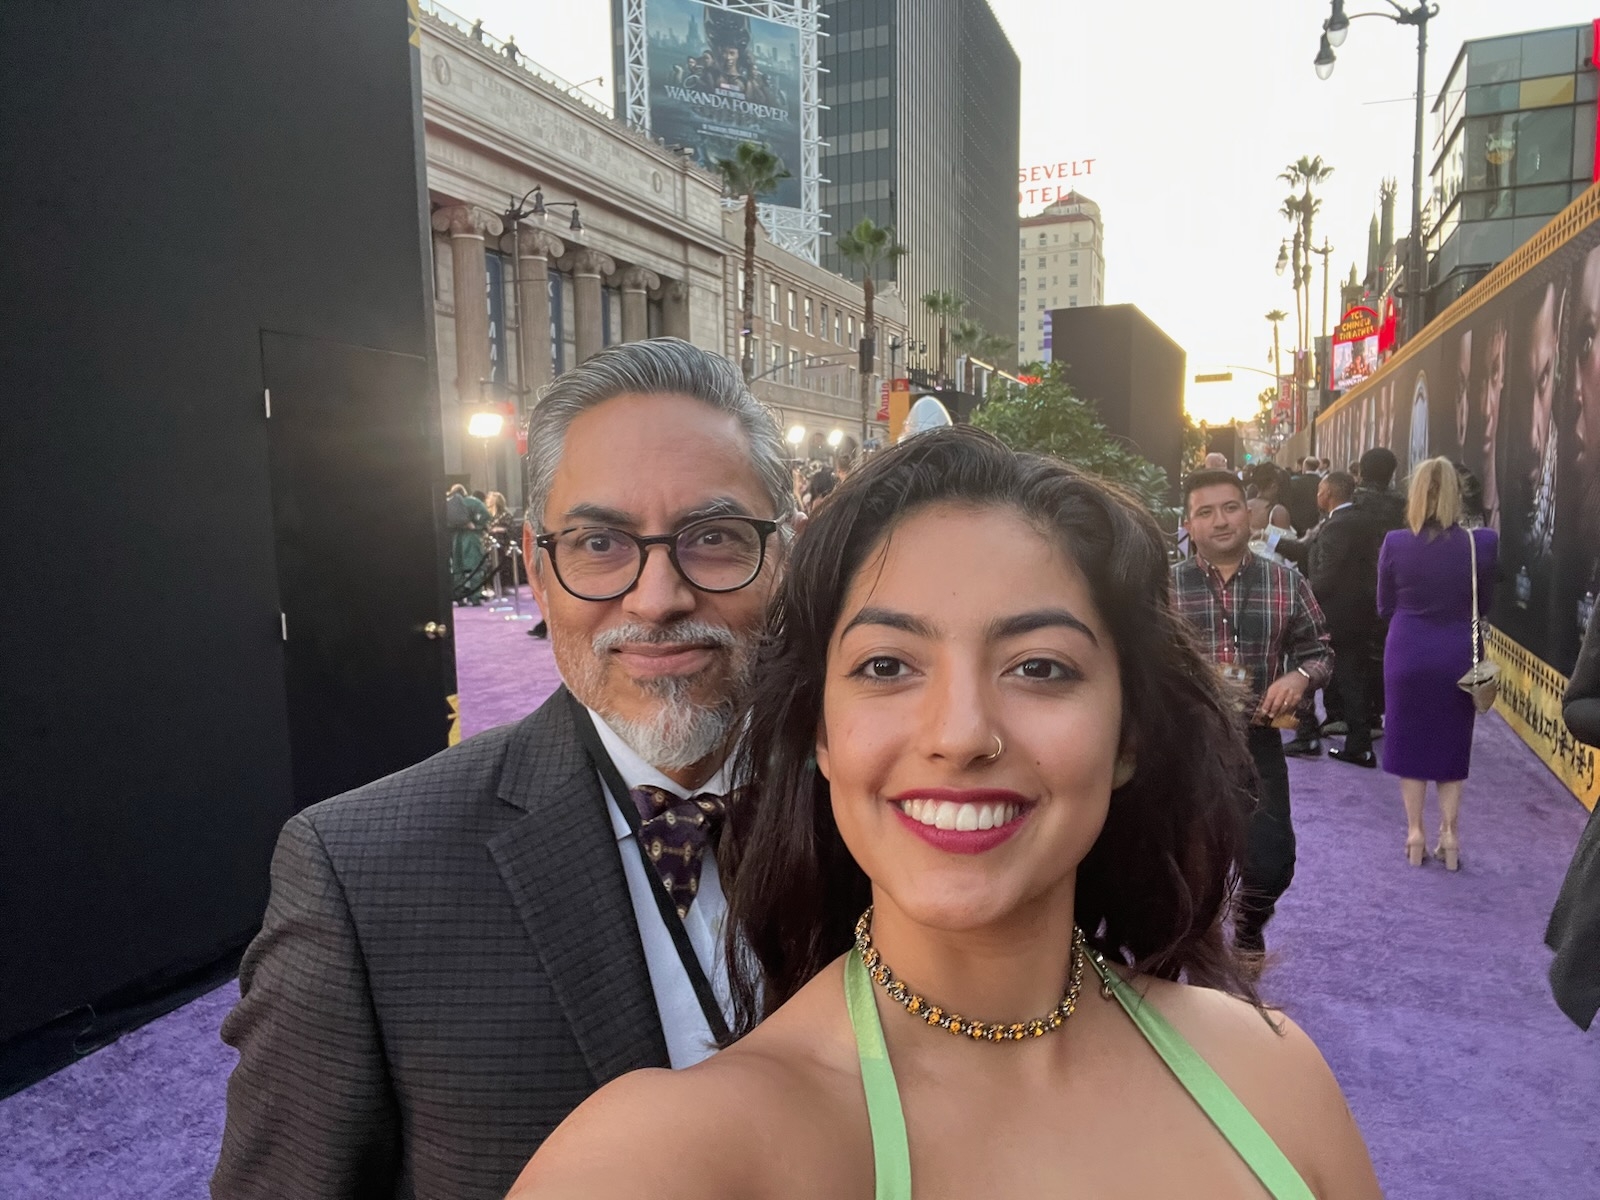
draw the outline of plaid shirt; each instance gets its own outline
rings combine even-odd
[[[1326,685],[1332,675],[1333,656],[1324,617],[1306,581],[1297,571],[1246,552],[1240,566],[1225,584],[1218,570],[1198,555],[1172,565],[1172,600],[1175,610],[1196,629],[1210,658],[1219,665],[1238,664],[1248,672],[1252,697],[1258,702],[1272,682],[1291,670],[1304,669],[1312,689]]]

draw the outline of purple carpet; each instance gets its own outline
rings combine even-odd
[[[1406,1200],[1600,1197],[1600,1033],[1583,1034],[1562,1017],[1548,995],[1543,927],[1586,814],[1498,718],[1480,719],[1462,816],[1463,866],[1454,876],[1435,863],[1417,871],[1403,860],[1404,820],[1394,779],[1325,760],[1290,764],[1299,845],[1298,875],[1268,932],[1273,957],[1262,988],[1316,1039],[1348,1095],[1388,1195]],[[0,1104],[0,1199],[94,1197],[98,1200],[201,1200],[220,1139],[226,1079],[234,1055],[217,1040],[218,1025],[237,995],[231,984],[155,1022]],[[456,609],[459,685],[464,736],[517,719],[536,706],[558,682],[547,643],[525,636],[533,621],[508,620],[506,610]]]

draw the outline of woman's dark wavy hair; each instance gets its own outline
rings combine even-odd
[[[846,594],[868,557],[906,516],[933,504],[1010,508],[1061,547],[1087,578],[1093,600],[1116,645],[1123,695],[1123,735],[1138,756],[1135,775],[1113,794],[1104,829],[1078,870],[1076,919],[1101,953],[1150,975],[1219,987],[1258,1003],[1220,931],[1242,848],[1250,762],[1241,728],[1194,636],[1169,603],[1169,567],[1161,534],[1152,516],[1125,489],[1052,458],[1015,452],[988,434],[964,426],[922,433],[873,458],[838,487],[801,533],[773,604],[771,627],[750,700],[746,747],[727,836],[728,950],[735,1011],[734,1034],[741,1037],[853,944],[853,924],[870,902],[870,882],[846,849],[832,816],[828,782],[814,766],[815,737],[821,717],[827,654]]]

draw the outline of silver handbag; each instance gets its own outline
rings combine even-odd
[[[1477,713],[1485,713],[1494,706],[1498,694],[1500,669],[1498,665],[1483,658],[1476,560],[1476,541],[1472,531],[1468,529],[1472,590],[1472,622],[1473,664],[1457,682],[1457,686],[1471,697]]]

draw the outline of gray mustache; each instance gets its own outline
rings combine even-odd
[[[740,643],[734,633],[725,627],[688,619],[665,625],[650,625],[631,623],[605,630],[595,637],[592,644],[595,654],[601,655],[627,644],[656,644],[689,643],[710,645],[719,649],[732,650]]]

